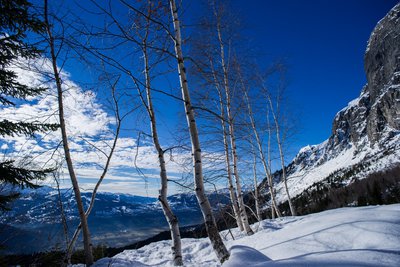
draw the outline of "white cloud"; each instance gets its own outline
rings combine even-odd
[[[64,94],[65,116],[70,145],[71,154],[82,188],[88,189],[93,188],[101,174],[106,160],[105,155],[98,150],[108,152],[113,141],[112,130],[114,126],[112,117],[107,113],[94,92],[84,90],[72,81],[68,73],[63,72],[62,77]],[[147,188],[146,194],[157,195],[159,184],[158,158],[152,145],[147,143],[138,145],[134,138],[122,137],[118,141],[108,174],[105,179],[113,182],[101,187],[103,191],[134,193],[139,194],[140,190]],[[12,70],[17,72],[20,82],[34,86],[45,86],[49,88],[48,92],[43,96],[30,98],[28,103],[11,107],[5,107],[0,110],[0,117],[13,121],[37,121],[49,123],[58,123],[58,109],[57,94],[55,84],[47,81],[50,76],[45,74],[51,72],[49,60],[44,59],[39,62],[35,62],[31,67],[44,73],[39,75],[37,71],[30,71],[25,68],[16,67]],[[38,133],[36,139],[23,136],[7,137],[0,139],[1,149],[7,149],[6,157],[18,159],[20,163],[26,165],[34,162],[43,166],[50,167],[63,161],[63,152],[61,144],[61,136],[60,131],[46,133]],[[167,171],[175,175],[170,175],[171,180],[179,178],[176,174],[184,171],[180,163],[191,156],[189,152],[184,154],[173,154],[173,161],[167,156]],[[64,165],[62,171],[65,181],[62,182],[63,187],[69,186],[67,171]],[[135,167],[141,168],[146,177],[141,176]],[[27,62],[21,62],[21,66]]]

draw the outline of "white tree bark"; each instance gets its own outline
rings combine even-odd
[[[245,100],[247,105],[249,116],[250,121],[256,141],[260,157],[265,173],[266,176],[269,182],[268,181],[269,191],[271,196],[272,208],[276,213],[278,217],[281,217],[281,214],[279,210],[276,202],[275,195],[273,187],[273,182],[272,175],[270,170],[270,166],[268,166],[267,160],[263,149],[262,142],[260,137],[256,126],[254,117],[251,106],[246,87],[245,86],[242,77],[241,79],[244,95]],[[274,214],[273,211],[272,214]]]
[[[224,244],[218,231],[209,201],[205,194],[204,188],[202,164],[201,148],[193,108],[191,104],[190,96],[183,56],[182,47],[181,31],[177,8],[175,0],[169,0],[173,22],[174,30],[174,36],[175,52],[178,65],[178,70],[182,94],[191,141],[192,147],[192,153],[194,168],[195,191],[204,219],[207,232],[214,250],[220,262],[222,263],[228,259],[230,255]]]
[[[224,150],[225,156],[226,168],[228,183],[230,197],[234,213],[235,219],[240,231],[244,230],[243,222],[241,217],[236,194],[235,189],[233,185],[232,173],[230,160],[229,151],[229,147],[227,135],[227,131],[226,127],[225,122],[222,118],[221,121],[223,135]],[[223,109],[224,109],[222,101],[221,102],[221,117],[224,118]]]
[[[279,121],[276,114],[275,114],[272,102],[270,95],[267,95],[268,100],[273,118],[275,124],[276,136],[278,147],[281,164],[282,172],[282,178],[287,196],[290,209],[291,213],[292,216],[296,216],[296,211],[293,204],[291,200],[290,194],[288,189],[287,180],[286,170],[285,166],[284,155],[281,138],[280,131],[280,126]]]
[[[225,158],[226,169],[228,182],[229,193],[232,206],[236,222],[241,232],[245,230],[244,229],[241,217],[236,194],[235,189],[233,185],[232,172],[231,167],[229,146],[227,129],[225,119],[225,111],[224,113],[225,108],[222,91],[217,80],[214,67],[210,59],[210,64],[213,75],[213,78],[218,95],[219,99],[220,109],[220,120],[222,129]]]
[[[181,239],[178,221],[169,204],[167,198],[168,182],[168,178],[166,169],[166,165],[164,155],[164,151],[161,146],[159,140],[157,128],[156,117],[153,106],[153,103],[151,93],[151,84],[150,73],[149,60],[147,48],[147,37],[145,37],[143,41],[143,54],[145,70],[144,72],[145,76],[145,83],[146,91],[147,105],[144,103],[150,119],[150,124],[153,141],[154,146],[158,154],[158,157],[160,170],[161,188],[159,192],[159,201],[161,205],[166,219],[169,225],[170,231],[171,232],[173,260],[175,266],[183,266],[182,252]]]
[[[227,66],[225,62],[224,47],[219,19],[217,14],[215,11],[215,15],[218,21],[217,24],[217,32],[219,41],[220,49],[220,54],[222,69],[223,69],[224,85],[226,101],[226,107],[228,120],[228,124],[233,164],[233,168],[236,184],[238,203],[240,214],[244,229],[247,235],[251,235],[254,233],[251,228],[248,221],[248,217],[245,208],[241,186],[240,176],[238,170],[238,159],[237,152],[233,117],[231,111],[231,106],[230,91]]]
[[[254,196],[255,204],[257,219],[260,222],[262,219],[260,204],[259,195],[258,185],[257,176],[257,158],[256,153],[254,150],[254,146],[252,142],[251,143],[253,158],[253,174],[254,192]]]
[[[92,246],[89,229],[82,200],[77,178],[74,169],[72,162],[68,141],[68,136],[66,130],[63,101],[63,93],[61,81],[57,64],[57,60],[54,45],[54,40],[48,18],[48,5],[47,0],[44,0],[44,15],[50,50],[54,78],[56,83],[58,98],[58,104],[60,125],[65,158],[71,182],[72,183],[78,210],[83,233],[83,239],[85,255],[85,261],[87,266],[91,266],[93,263],[93,257]]]
[[[249,224],[247,214],[245,208],[242,191],[240,178],[237,166],[238,164],[237,152],[236,147],[236,143],[234,133],[233,122],[230,118],[229,121],[230,121],[229,125],[231,142],[231,146],[233,162],[233,168],[235,177],[238,201],[240,214],[242,221],[244,229],[247,235],[251,235],[254,233],[251,228]],[[230,117],[228,114],[228,118]]]
[[[272,162],[271,155],[271,140],[272,134],[270,121],[269,114],[269,109],[267,109],[266,112],[267,123],[268,133],[267,152],[267,161],[269,168],[269,173],[271,173],[271,166]],[[276,213],[275,208],[272,204],[271,207],[271,217],[273,220],[276,216]],[[272,184],[272,177],[267,177],[268,183],[271,184]],[[273,193],[273,190],[269,191]]]

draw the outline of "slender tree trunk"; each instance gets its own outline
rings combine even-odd
[[[254,195],[256,211],[257,219],[260,222],[262,219],[261,211],[260,207],[259,194],[258,188],[257,173],[257,158],[256,153],[254,150],[254,146],[252,142],[251,143],[253,158],[253,169],[254,187]]]
[[[235,218],[240,231],[244,231],[244,228],[241,216],[240,217],[240,212],[234,186],[233,185],[232,173],[231,169],[229,151],[229,146],[227,136],[227,132],[226,128],[225,121],[221,119],[221,123],[223,131],[223,137],[224,149],[225,157],[228,182],[230,197],[234,213]],[[223,111],[223,107],[224,109],[222,102],[221,103],[221,117],[224,116]]]
[[[273,181],[271,172],[266,160],[264,151],[263,150],[262,142],[256,127],[254,117],[249,99],[248,95],[247,90],[244,85],[242,78],[241,79],[242,85],[243,87],[244,97],[247,104],[251,126],[253,130],[257,145],[261,160],[265,173],[269,182],[269,189],[271,197],[272,206],[275,211],[279,218],[281,215],[276,202],[275,195],[273,188]],[[274,213],[272,213],[273,218],[274,217]]]
[[[115,108],[116,122],[116,130],[115,135],[111,149],[109,153],[102,173],[93,190],[89,206],[85,213],[87,219],[94,206],[95,201],[98,190],[108,171],[111,161],[113,155],[116,147],[120,132],[121,128],[122,118],[121,119],[119,108],[115,94],[115,87],[118,81],[116,81],[112,88],[112,96]],[[67,251],[65,258],[67,263],[71,265],[71,259],[74,247],[77,239],[82,229],[82,224],[80,223],[76,229],[70,242]]]
[[[143,43],[143,51],[145,70],[144,72],[145,76],[146,91],[147,101],[147,108],[146,108],[150,118],[150,124],[154,146],[158,154],[159,164],[160,168],[161,188],[159,192],[159,199],[165,216],[169,225],[172,241],[172,249],[174,265],[177,266],[182,266],[183,264],[181,243],[181,239],[178,221],[169,204],[167,198],[168,180],[165,161],[164,155],[164,151],[161,146],[159,141],[157,128],[156,117],[154,111],[152,99],[151,94],[151,85],[149,63],[147,49],[146,38]]]
[[[190,97],[182,48],[182,42],[179,19],[175,0],[169,0],[174,28],[175,35],[174,38],[176,59],[178,63],[178,70],[182,94],[184,102],[186,117],[191,139],[192,147],[192,153],[194,168],[195,191],[204,219],[208,235],[214,250],[220,262],[222,263],[228,259],[230,255],[224,244],[218,231],[217,227],[208,198],[206,197],[204,189],[202,162],[201,149],[194,112],[191,104]]]
[[[251,228],[249,224],[247,214],[246,212],[242,194],[240,177],[238,171],[237,164],[238,166],[238,160],[237,153],[235,136],[234,131],[233,117],[231,113],[231,106],[230,91],[228,79],[228,71],[225,63],[224,48],[219,20],[217,26],[217,32],[220,46],[220,50],[221,64],[223,69],[224,85],[226,97],[226,105],[228,121],[230,138],[232,155],[233,163],[233,169],[235,177],[238,201],[240,214],[242,221],[244,229],[247,235],[251,235],[254,233]],[[215,15],[218,19],[216,11],[215,10]]]
[[[291,213],[292,216],[296,216],[296,211],[292,202],[291,199],[288,188],[287,183],[287,179],[286,170],[285,166],[283,149],[280,134],[280,127],[278,119],[273,109],[272,101],[270,96],[268,94],[268,100],[272,114],[275,125],[276,131],[276,136],[278,147],[280,157],[282,172],[282,178],[287,196],[290,209]]]
[[[231,123],[230,127],[231,137],[231,144],[233,163],[234,174],[236,179],[236,185],[238,196],[238,200],[240,213],[244,229],[247,235],[251,235],[254,233],[251,228],[249,224],[247,214],[246,212],[242,194],[240,178],[238,172],[237,166],[238,162],[237,158],[236,147],[235,138],[233,132],[233,126]]]
[[[63,94],[61,82],[57,65],[54,44],[54,40],[48,19],[48,5],[47,0],[44,0],[45,12],[44,16],[45,20],[46,28],[49,39],[49,43],[52,63],[53,71],[54,76],[56,83],[58,97],[59,115],[60,125],[64,150],[65,157],[70,177],[74,192],[80,219],[83,231],[83,237],[85,256],[85,261],[87,266],[91,266],[93,263],[93,259],[92,246],[89,229],[86,217],[79,187],[77,179],[72,162],[68,141],[65,122],[63,100]]]
[[[271,173],[271,167],[270,167],[272,163],[271,156],[271,139],[272,135],[271,130],[271,126],[269,116],[269,109],[267,109],[266,114],[268,131],[268,135],[267,152],[267,161],[269,168],[269,173]],[[271,206],[271,217],[273,220],[276,216],[275,207],[272,205]],[[268,181],[268,184],[272,184],[272,182],[273,182],[271,177],[267,177]],[[273,190],[270,190],[270,192],[273,192]],[[272,201],[270,202],[272,203]]]
[[[225,158],[226,168],[228,183],[230,199],[232,204],[232,207],[236,221],[240,231],[244,231],[244,229],[238,205],[236,193],[233,184],[232,173],[230,161],[229,149],[229,145],[227,136],[228,136],[225,118],[223,95],[220,88],[217,80],[212,62],[210,61],[210,65],[212,70],[215,86],[218,93],[220,106],[220,116],[221,116],[220,120],[222,129],[223,139]]]
[[[256,211],[258,221],[261,221],[262,218],[261,213],[259,201],[259,195],[257,177],[257,158],[254,144],[250,136],[250,143],[252,151],[253,157],[253,168],[254,188],[254,195]],[[255,123],[249,99],[247,93],[247,91],[245,91],[245,100],[247,104],[249,116],[249,117],[254,135],[258,134],[255,127]],[[245,88],[242,90],[246,90]]]

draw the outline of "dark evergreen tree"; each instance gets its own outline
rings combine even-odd
[[[29,97],[39,95],[44,92],[46,88],[29,86],[19,83],[17,79],[17,74],[8,68],[21,59],[30,59],[40,56],[40,51],[36,46],[29,43],[26,39],[28,33],[34,33],[39,34],[45,31],[44,23],[32,11],[32,4],[25,0],[0,0],[0,109],[9,106],[14,106]],[[42,179],[51,171],[50,169],[34,170],[30,169],[26,166],[20,166],[13,160],[0,161],[0,185],[6,185],[35,188],[37,186],[33,183],[37,179]],[[45,124],[37,122],[12,121],[0,118],[0,137],[3,137],[19,135],[34,136],[36,131],[44,132],[58,129],[58,124]],[[19,195],[11,192],[3,186],[3,192],[0,192],[0,210],[7,210],[7,204]]]

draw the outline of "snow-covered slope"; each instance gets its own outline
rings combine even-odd
[[[364,86],[359,97],[348,104],[348,106],[339,111],[335,117],[333,123],[331,136],[321,144],[303,147],[287,168],[289,190],[292,198],[298,195],[316,182],[323,180],[333,173],[338,172],[348,173],[351,169],[358,169],[345,182],[350,183],[356,179],[363,179],[369,174],[395,167],[400,165],[400,4],[397,4],[378,24],[371,35],[365,56],[365,68],[368,84]],[[277,183],[277,198],[281,202],[287,199],[282,183]],[[281,172],[276,172],[275,181],[280,181]],[[260,186],[267,195],[266,181]]]
[[[258,231],[252,236],[245,236],[236,229],[231,230],[235,240],[231,236],[226,230],[221,233],[231,253],[230,259],[221,266],[226,267],[259,266],[388,266],[400,266],[400,204],[384,206],[375,206],[337,209],[309,215],[271,220],[264,220],[260,225],[256,224],[252,225],[253,229]],[[98,261],[94,266],[98,267],[109,266],[117,267],[134,266],[172,266],[171,258],[170,241],[160,241],[135,250],[127,250],[111,258],[105,258]],[[208,239],[182,239],[184,266],[220,266],[213,251]]]

